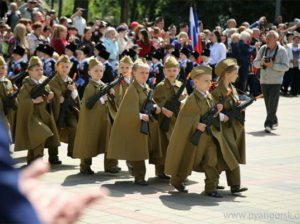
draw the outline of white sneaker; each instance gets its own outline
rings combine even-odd
[[[278,123],[276,123],[272,125],[272,129],[274,130],[275,129],[279,126]]]
[[[271,127],[267,126],[265,128],[265,132],[267,133],[271,133],[272,130]]]

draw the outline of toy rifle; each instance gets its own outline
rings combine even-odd
[[[156,107],[155,109],[154,104],[155,104],[152,99],[153,97],[153,90],[151,89],[148,94],[147,97],[147,98],[142,107],[141,112],[143,114],[145,114],[149,116],[150,121],[154,121],[155,119],[154,114],[156,110]],[[149,135],[149,125],[147,121],[141,120],[140,132],[146,135]]]
[[[10,82],[11,80],[12,84],[16,84],[18,88],[20,88],[22,84],[22,80],[27,76],[28,76],[28,72],[26,71],[22,72],[21,72],[17,74],[11,78],[10,77]]]
[[[4,99],[3,104],[4,108],[4,112],[7,116],[8,112],[9,107],[10,108],[14,110],[17,110],[17,107],[15,103],[15,99],[17,96],[19,92],[19,89],[18,89],[13,92],[8,94]]]
[[[107,94],[108,94],[111,99],[115,98],[114,97],[113,95],[109,94],[110,89],[111,89],[119,83],[124,79],[124,76],[122,75],[120,75],[119,78],[111,82],[105,87],[101,89],[100,90],[100,91],[93,96],[86,100],[86,106],[88,109],[92,109],[95,104],[99,98]]]
[[[178,115],[181,103],[179,100],[179,99],[183,92],[186,86],[186,80],[181,86],[175,95],[169,100],[168,100],[164,106],[164,108],[165,108],[173,112],[174,116],[177,117]],[[160,128],[162,131],[167,132],[169,131],[170,121],[171,123],[171,118],[164,116],[161,123]]]
[[[60,110],[59,115],[57,121],[57,127],[60,128],[65,128],[66,126],[66,117],[71,114],[73,110],[78,110],[78,106],[76,102],[72,99],[71,100],[72,91],[68,89],[64,95],[64,101],[60,106]],[[72,82],[67,82],[67,85],[71,85],[74,83]]]
[[[206,126],[206,130],[209,135],[211,135],[211,126],[212,124],[217,127],[219,127],[219,120],[218,122],[215,118],[216,113],[218,112],[217,105],[219,104],[223,104],[225,100],[230,94],[233,91],[231,90],[229,91],[228,91],[225,97],[220,97],[219,101],[203,116],[201,117],[199,122],[205,124]],[[198,129],[197,129],[192,136],[191,135],[190,141],[193,145],[197,146],[199,142],[200,138],[203,133],[203,132]]]
[[[225,112],[223,113],[227,115],[229,119],[229,123],[232,124],[233,119],[235,119],[239,121],[243,126],[245,121],[244,115],[241,112],[246,108],[252,104],[253,102],[262,97],[263,97],[263,94],[258,95],[260,96],[255,97],[251,97],[247,100],[237,106],[233,106],[232,108]]]
[[[55,69],[49,77],[48,77],[41,83],[32,88],[31,93],[31,98],[34,99],[41,96],[45,95],[48,96],[50,92],[45,88],[46,86],[51,80],[55,75],[56,72],[60,70],[61,67],[59,65],[56,70]]]

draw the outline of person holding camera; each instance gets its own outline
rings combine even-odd
[[[276,114],[279,100],[280,90],[283,79],[284,72],[289,69],[289,65],[287,53],[284,47],[278,43],[279,36],[276,31],[271,30],[267,33],[266,38],[266,44],[261,47],[254,61],[254,66],[260,69],[260,81],[266,107],[267,115],[264,126],[265,128],[265,132],[270,133],[274,128],[278,126],[278,120]]]
[[[86,27],[87,26],[85,18],[83,18],[83,13],[87,10],[82,8],[77,8],[75,13],[71,16],[72,22],[73,20],[73,25],[75,26],[78,31],[78,35],[81,36],[84,34],[84,30]]]

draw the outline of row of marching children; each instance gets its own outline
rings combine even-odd
[[[50,164],[61,164],[58,155],[58,148],[61,142],[68,143],[68,156],[80,159],[80,172],[84,174],[94,174],[91,168],[92,158],[104,153],[104,167],[106,172],[119,173],[118,160],[126,160],[130,173],[134,176],[135,184],[147,185],[145,178],[146,170],[145,159],[155,165],[156,175],[163,179],[170,179],[170,184],[180,192],[188,192],[183,182],[194,171],[205,173],[205,193],[212,197],[222,197],[218,190],[225,188],[219,185],[219,177],[222,171],[226,172],[227,181],[232,193],[244,192],[248,188],[241,187],[240,164],[245,164],[245,145],[244,110],[251,102],[240,103],[236,88],[231,84],[236,81],[238,74],[238,67],[235,59],[228,58],[221,61],[215,68],[214,73],[219,76],[219,83],[211,90],[212,69],[205,65],[192,66],[188,72],[186,68],[188,62],[169,56],[158,71],[150,72],[152,68],[143,57],[136,59],[134,63],[128,55],[121,58],[116,72],[107,73],[106,60],[108,55],[104,48],[99,48],[99,56],[84,60],[85,50],[83,46],[76,55],[83,53],[82,60],[74,67],[71,54],[60,56],[56,62],[55,67],[46,77],[44,73],[43,64],[38,56],[31,57],[28,64],[27,73],[18,89],[13,90],[12,84],[6,76],[6,63],[2,57],[0,63],[0,110],[5,116],[10,127],[12,138],[15,144],[15,150],[27,150],[27,164],[43,156],[44,148],[48,148]],[[180,57],[185,58],[189,52],[182,48]],[[151,55],[161,61],[159,53]],[[185,67],[180,65],[185,62]]]

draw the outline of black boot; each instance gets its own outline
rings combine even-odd
[[[244,187],[239,186],[241,185],[233,185],[235,186],[231,186],[231,192],[232,194],[237,193],[243,192],[248,190],[248,188]]]
[[[206,193],[208,196],[216,198],[222,198],[223,197],[219,192],[215,191],[214,192]]]

